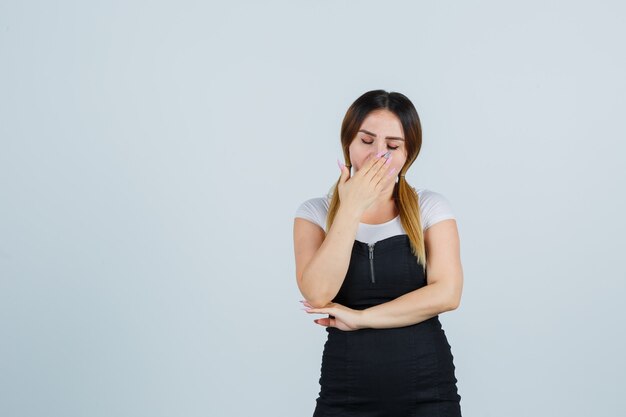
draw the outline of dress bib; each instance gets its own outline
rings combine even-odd
[[[327,339],[324,345],[319,383],[321,387],[313,417],[343,416],[364,417],[384,416],[393,417],[461,417],[460,396],[457,391],[455,371],[451,349],[438,316],[416,324],[398,328],[378,329],[369,328],[352,331],[344,331],[331,327],[326,327]],[[408,235],[400,234],[371,243],[355,240],[347,273],[339,292],[332,301],[353,309],[362,310],[388,301],[427,285],[426,275],[412,252]]]

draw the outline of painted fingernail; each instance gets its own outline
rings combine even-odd
[[[390,151],[388,151],[382,156],[385,158],[391,159],[390,158]]]
[[[396,170],[395,166],[394,168],[393,168],[389,171],[388,176],[392,176]]]
[[[384,164],[385,165],[387,165],[392,159],[391,155],[386,161]]]
[[[343,169],[344,163],[343,163],[339,161],[341,160],[337,159],[337,163],[340,170],[341,171]]]
[[[377,154],[376,155],[377,157],[381,157],[384,153],[385,154],[386,151],[382,151]]]

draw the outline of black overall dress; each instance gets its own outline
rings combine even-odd
[[[322,357],[321,374],[319,381],[321,387],[313,417],[422,417],[461,417],[460,396],[457,391],[452,352],[438,316],[416,324],[399,328],[377,329],[369,328],[346,332],[333,327],[326,327],[327,335]],[[359,310],[387,302],[427,284],[426,276],[411,251],[409,236],[402,234],[389,237],[370,244],[356,240],[353,246],[349,267],[340,291],[332,301]]]

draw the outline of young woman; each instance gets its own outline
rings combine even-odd
[[[323,349],[319,394],[313,416],[369,416],[412,417],[462,416],[451,349],[438,317],[440,313],[456,309],[460,303],[463,281],[458,231],[455,218],[446,197],[432,190],[412,188],[405,180],[405,174],[420,152],[422,140],[420,119],[411,101],[401,93],[377,90],[364,93],[348,109],[341,127],[341,142],[346,166],[340,163],[341,176],[326,197],[308,199],[298,207],[294,221],[294,244],[297,281],[307,312],[329,315],[314,322],[326,328],[327,338]]]

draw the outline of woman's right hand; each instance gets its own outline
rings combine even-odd
[[[338,187],[339,197],[342,205],[347,205],[363,212],[378,198],[383,189],[387,187],[389,183],[395,181],[395,168],[389,169],[391,156],[387,159],[383,157],[378,157],[372,153],[365,161],[362,167],[350,178],[350,170],[344,166],[341,167],[341,176],[339,180]]]

